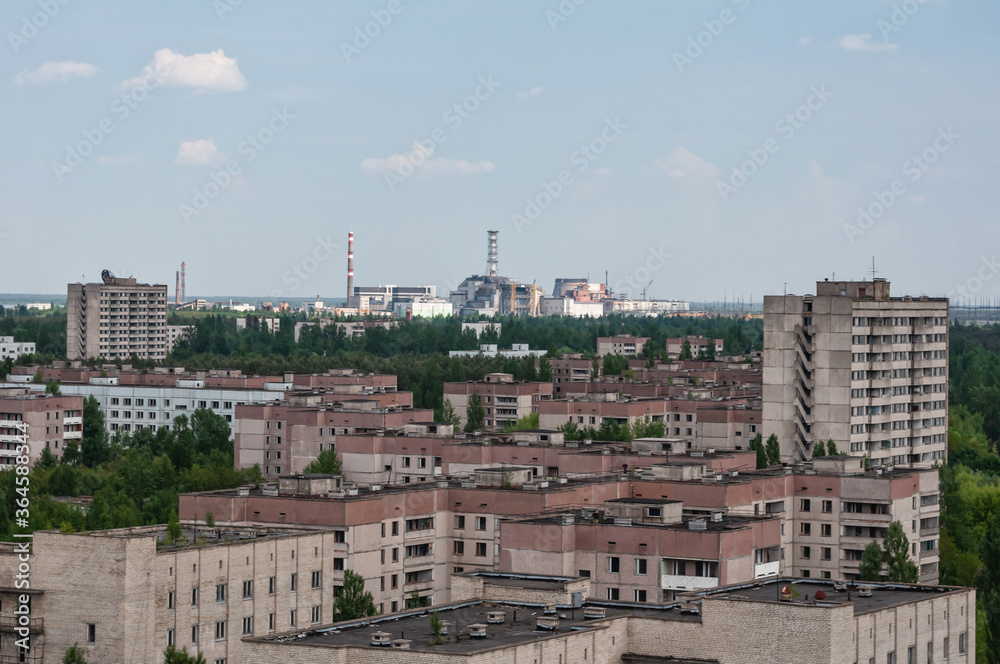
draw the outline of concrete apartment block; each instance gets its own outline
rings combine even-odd
[[[482,381],[454,382],[444,382],[443,398],[450,401],[456,414],[460,416],[460,426],[464,427],[468,420],[466,415],[470,397],[473,393],[478,394],[485,412],[484,427],[488,430],[500,429],[509,424],[513,425],[521,418],[538,411],[539,404],[552,399],[553,387],[552,383],[536,382],[514,382],[511,374],[495,373],[486,375]]]
[[[815,443],[832,439],[841,451],[868,457],[873,465],[917,464],[928,466],[946,457],[948,356],[948,300],[944,298],[890,297],[888,281],[878,279],[868,282],[818,282],[816,295],[766,296],[764,304],[763,435],[777,434],[784,459],[810,458]]]
[[[162,284],[152,285],[139,283],[133,278],[117,278],[106,272],[103,283],[69,284],[67,294],[67,358],[72,359],[98,358],[111,360],[128,358],[134,355],[142,359],[163,360],[170,349],[167,338],[166,317],[167,286]]]
[[[78,396],[39,394],[22,388],[0,388],[0,468],[15,465],[20,445],[20,436],[26,433],[30,452],[30,464],[34,464],[46,447],[57,457],[61,457],[66,445],[71,441],[80,444],[82,439],[82,420],[83,398]],[[22,431],[24,424],[28,429]]]
[[[597,340],[596,352],[599,357],[609,354],[613,354],[627,356],[637,356],[642,355],[645,344],[650,340],[644,337],[637,337],[630,335],[621,335],[610,337],[599,337]]]

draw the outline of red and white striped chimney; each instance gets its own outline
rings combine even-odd
[[[354,268],[353,264],[354,256],[353,249],[354,233],[349,231],[348,238],[348,254],[347,277],[347,300],[345,306],[349,308],[352,306],[354,285]]]

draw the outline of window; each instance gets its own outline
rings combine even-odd
[[[399,558],[399,549],[400,548],[396,547],[392,549],[391,554],[391,561],[394,562],[398,562]]]
[[[271,576],[268,580],[268,595],[275,595],[275,577]]]
[[[311,608],[311,624],[317,624],[321,622],[321,606],[318,605]]]
[[[800,524],[800,535],[808,536],[811,535],[811,524],[808,522],[804,522]]]
[[[615,601],[619,600],[619,588],[607,588],[607,599]]]
[[[634,573],[637,575],[647,575],[647,560],[644,558],[636,558],[634,561]]]
[[[801,546],[800,557],[804,559],[809,559],[811,556],[811,547],[807,546]]]
[[[480,557],[484,557],[487,555],[486,544],[485,542],[476,543],[476,556]]]
[[[410,457],[402,457],[402,464],[401,462],[402,467],[410,467],[411,463]]]
[[[927,642],[927,664],[933,664],[933,642]]]
[[[290,576],[290,592],[297,592],[297,574],[293,572]]]
[[[811,511],[811,499],[800,499],[800,511],[807,512]]]
[[[392,536],[398,536],[399,532],[399,521],[393,521],[391,527],[391,532]]]
[[[191,595],[191,606],[194,607],[198,606],[198,587],[193,587]]]
[[[887,656],[886,660],[887,664],[896,664],[896,655],[895,651],[887,652]]]
[[[290,626],[294,628],[295,627],[297,626],[297,613],[295,609],[290,610]]]
[[[454,518],[454,528],[460,530],[465,528],[465,516],[461,515],[456,515]]]
[[[917,664],[916,655],[916,646],[909,646],[907,652],[907,664]]]
[[[253,592],[253,580],[244,580],[243,583],[243,593],[242,595],[243,599],[248,599],[252,598]]]
[[[226,601],[226,584],[216,584],[216,603],[222,603]]]
[[[253,634],[253,616],[247,616],[242,619],[242,635],[246,636]]]
[[[959,654],[967,654],[967,632],[962,632],[959,636]]]
[[[459,540],[455,540],[453,546],[453,555],[459,556],[464,555],[464,542]]]
[[[607,560],[608,573],[620,573],[620,558],[615,556],[609,556]]]
[[[174,610],[174,593],[175,592],[171,591],[167,593],[167,610]]]
[[[826,537],[832,537],[832,524],[821,524],[821,536]]]
[[[821,560],[828,561],[832,559],[832,551],[830,547],[821,547]]]
[[[832,500],[822,500],[822,513],[832,513],[833,509],[833,504]]]
[[[198,643],[199,631],[199,625],[194,623],[191,627],[191,643],[194,644]]]
[[[175,645],[174,633],[174,629],[167,629],[167,647],[171,647]]]
[[[398,586],[398,575],[394,573],[391,577],[391,588],[395,590]]]
[[[224,640],[226,637],[226,625],[225,621],[217,621],[215,624],[215,641]]]
[[[636,589],[634,592],[634,601],[643,603],[647,601],[647,591],[643,589]]]
[[[275,613],[268,613],[268,631],[271,632],[275,631]]]
[[[486,531],[486,521],[487,523],[486,517],[476,517],[476,531]]]
[[[946,660],[949,658],[949,642],[950,640],[948,636],[943,639],[943,659]]]

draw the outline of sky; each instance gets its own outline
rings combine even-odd
[[[355,231],[355,284],[436,284],[441,295],[486,268],[486,230],[499,230],[499,273],[550,290],[556,277],[588,277],[634,296],[695,301],[813,291],[816,279],[864,279],[873,269],[893,282],[893,294],[989,298],[1000,293],[998,246],[1000,3],[975,0],[706,1],[510,0],[389,0],[341,2],[238,0],[147,2],[48,0],[5,0],[0,6],[0,252],[0,292],[65,293],[67,282],[99,280],[101,269],[174,288],[175,271],[187,261],[187,296],[228,294],[262,298],[344,298],[347,232]]]

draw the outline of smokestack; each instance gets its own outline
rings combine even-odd
[[[354,257],[353,249],[354,233],[349,231],[348,238],[348,254],[347,277],[347,296],[346,307],[350,308],[352,306],[354,285],[354,267],[353,263]]]
[[[181,281],[180,292],[181,304],[186,303],[186,263],[182,261],[181,268]]]
[[[181,272],[177,271],[175,277],[176,277],[175,284],[175,304],[178,305],[180,304],[180,273]]]
[[[497,268],[498,264],[497,251],[497,240],[498,230],[488,230],[488,260],[487,275],[491,277],[497,276]]]

